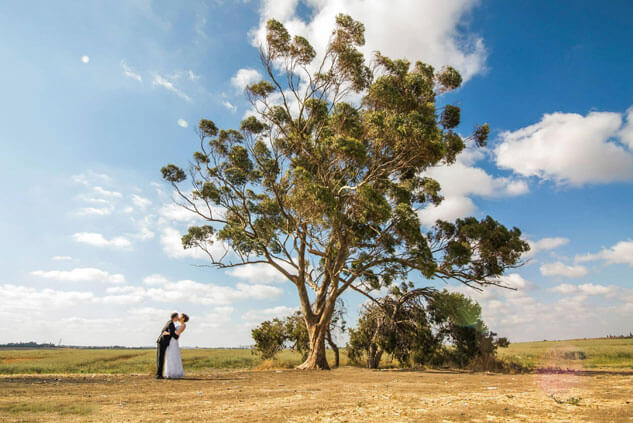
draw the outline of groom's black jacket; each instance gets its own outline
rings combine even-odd
[[[180,336],[176,334],[176,330],[173,321],[169,320],[165,325],[161,331],[161,334],[157,340],[157,343],[165,345],[168,345],[170,340],[172,337],[176,339]],[[169,335],[162,335],[165,331],[169,332]]]

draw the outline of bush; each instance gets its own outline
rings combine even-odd
[[[284,324],[281,320],[276,318],[271,321],[266,321],[262,323],[256,328],[252,330],[252,337],[255,342],[254,352],[259,353],[264,360],[271,359],[280,351],[282,350],[287,339]]]

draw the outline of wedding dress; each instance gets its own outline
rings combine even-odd
[[[171,338],[170,342],[166,350],[165,355],[165,362],[163,376],[166,378],[175,379],[184,377],[184,371],[182,363],[181,354],[178,339]],[[181,326],[177,326],[175,331],[178,331]]]

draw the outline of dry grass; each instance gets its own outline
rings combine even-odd
[[[217,370],[175,381],[153,379],[148,376],[132,375],[0,376],[0,421],[5,422],[225,422],[487,422],[492,421],[515,422],[581,422],[630,422],[633,417],[633,402],[631,395],[633,372],[593,372],[558,374],[525,374],[519,375],[437,371],[404,371],[392,370],[374,371],[350,367],[345,367],[330,372],[286,370]]]
[[[518,343],[511,344],[507,349],[499,349],[499,356],[504,359],[516,362],[530,368],[538,368],[603,369],[633,369],[633,339],[579,339],[581,340],[549,341]]]

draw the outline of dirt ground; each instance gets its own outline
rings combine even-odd
[[[521,375],[427,371],[374,371],[349,367],[326,372],[305,372],[293,370],[247,371],[220,371],[189,377],[183,380],[156,380],[144,375],[120,375],[0,376],[0,422],[62,421],[67,422],[366,422],[549,422],[553,421],[576,422],[633,422],[633,371],[607,372],[596,371],[560,374],[525,374]]]

